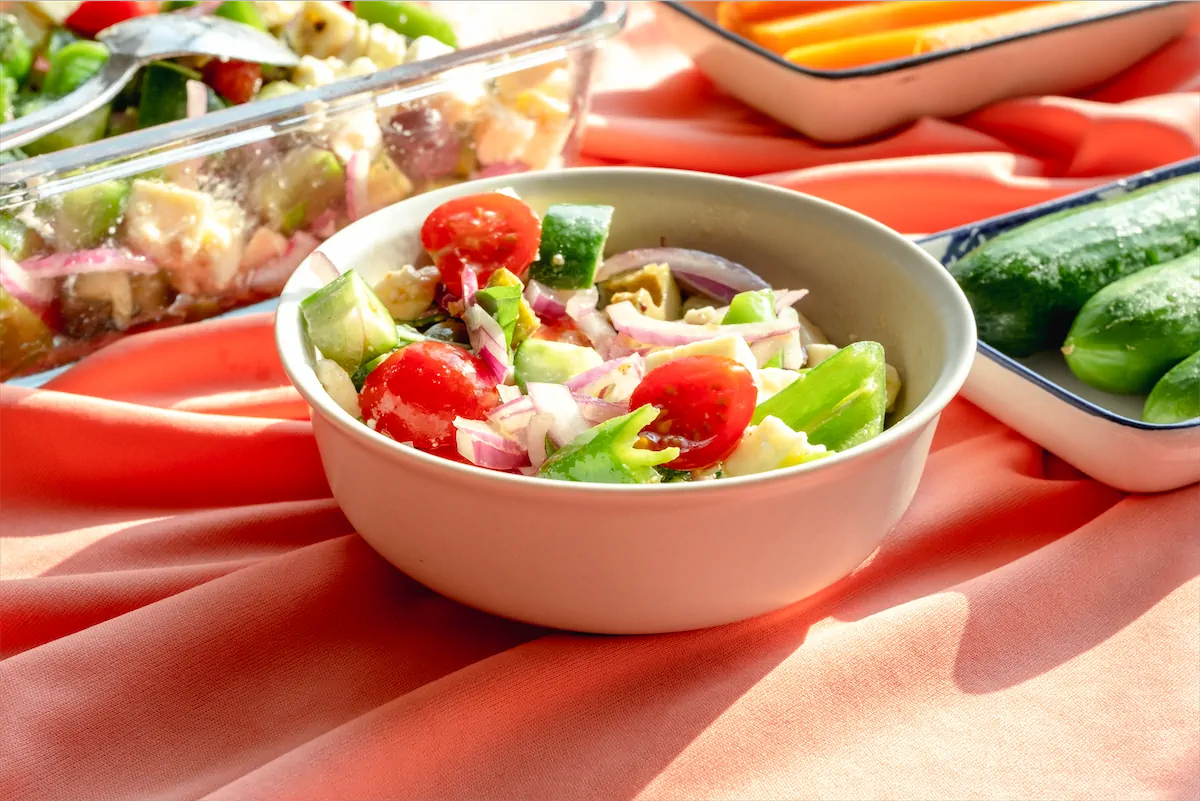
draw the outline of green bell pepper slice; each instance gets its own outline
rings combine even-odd
[[[511,286],[495,286],[479,290],[476,294],[476,301],[482,309],[495,319],[504,333],[506,344],[511,354],[516,325],[518,320],[522,295],[521,290]]]
[[[423,35],[430,36],[452,47],[457,47],[456,35],[450,23],[441,16],[414,3],[391,0],[368,0],[353,3],[355,15],[369,23],[380,23],[410,39],[415,39]]]
[[[18,85],[24,82],[30,71],[34,60],[32,43],[21,28],[17,18],[10,14],[0,14],[0,68]]]
[[[738,293],[731,301],[725,316],[722,321],[722,325],[729,325],[768,322],[772,322],[777,319],[774,309],[774,299],[773,292],[768,289]],[[763,367],[782,367],[782,355],[777,352]]]
[[[678,457],[679,449],[673,447],[655,451],[636,447],[643,429],[655,420],[660,412],[654,406],[647,404],[628,414],[611,419],[587,431],[549,456],[536,473],[537,477],[566,481],[617,484],[643,484],[660,483],[661,477],[655,466],[669,462]]]
[[[884,348],[878,342],[862,341],[845,347],[809,371],[800,374],[796,381],[756,407],[752,422],[758,425],[766,416],[774,416],[794,430],[806,432],[810,442],[833,451],[844,450],[869,440],[882,432],[887,403],[886,388],[886,372]]]
[[[267,27],[259,11],[251,0],[225,0],[213,11],[214,15],[247,25],[261,31],[267,32]]]
[[[43,83],[43,92],[51,97],[58,98],[69,94],[93,77],[104,65],[108,59],[108,51],[103,45],[97,42],[85,40],[78,40],[65,45],[50,58],[50,66]]]

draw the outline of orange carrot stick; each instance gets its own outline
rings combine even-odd
[[[735,32],[742,32],[748,24],[787,16],[791,17],[824,11],[856,4],[850,0],[839,2],[827,2],[820,0],[777,0],[764,2],[734,1],[725,0],[718,4],[717,19],[719,25]]]
[[[744,35],[766,49],[782,54],[796,48],[883,32],[979,18],[1041,4],[1036,2],[1010,2],[1006,0],[979,1],[963,0],[912,0],[905,2],[863,2],[849,7],[796,17],[779,19],[748,25]]]
[[[911,57],[939,50],[974,45],[1015,34],[1145,4],[1145,0],[1073,0],[1066,2],[1044,2],[1032,8],[952,24],[907,28],[800,47],[786,52],[785,59],[812,69],[839,70]]]

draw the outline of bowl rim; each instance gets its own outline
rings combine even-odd
[[[792,63],[775,53],[732,31],[728,30],[677,0],[666,0],[658,5],[665,10],[677,13],[727,40],[795,73],[818,79],[834,81],[882,75],[907,70],[955,56],[996,47],[1036,36],[1099,23],[1180,4],[1182,0],[1149,0],[1145,5],[1128,7],[1090,17],[1057,23],[989,40],[982,43],[935,51],[925,54],[843,70],[818,70]]]
[[[975,321],[967,299],[949,273],[933,256],[894,230],[862,214],[817,197],[746,179],[684,170],[636,167],[585,167],[548,173],[534,172],[469,181],[404,200],[444,201],[460,195],[514,186],[519,192],[521,180],[552,176],[565,180],[603,174],[625,176],[632,180],[677,180],[726,185],[731,190],[759,192],[793,204],[815,206],[846,218],[892,241],[902,251],[906,251],[935,284],[938,304],[945,312],[950,334],[945,344],[946,356],[930,390],[907,415],[868,442],[815,461],[761,473],[709,481],[648,484],[613,484],[551,481],[459,463],[409,447],[373,431],[334,402],[307,363],[311,348],[302,333],[299,305],[304,296],[295,288],[309,261],[308,257],[293,274],[281,295],[274,322],[276,348],[286,374],[310,408],[363,445],[401,459],[412,459],[427,469],[445,471],[447,479],[489,481],[518,490],[536,490],[583,493],[719,493],[791,480],[803,474],[827,472],[853,460],[860,460],[918,434],[939,415],[960,391],[972,366],[976,347]],[[360,219],[338,232],[315,251],[320,253],[327,243],[354,236],[355,231],[374,215],[394,209],[395,205]]]

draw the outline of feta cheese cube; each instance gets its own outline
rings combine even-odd
[[[423,35],[413,40],[408,46],[405,59],[405,63],[429,59],[448,54],[454,52],[454,48],[431,36]]]
[[[537,122],[518,114],[503,106],[495,105],[490,110],[490,114],[477,127],[475,133],[476,155],[480,164],[486,166],[494,164],[509,163],[521,160],[528,145],[538,131]]]
[[[272,30],[284,27],[294,19],[301,10],[301,4],[292,0],[255,0],[254,5],[267,28]]]
[[[890,364],[885,364],[886,380],[886,392],[887,402],[886,411],[890,412],[894,410],[896,399],[902,383],[897,369]]]
[[[759,388],[757,403],[761,403],[778,393],[798,379],[800,374],[792,370],[771,367],[758,369],[757,373]]]
[[[806,367],[813,368],[836,353],[840,348],[834,345],[819,343],[813,343],[806,346],[807,356]]]
[[[681,346],[655,351],[645,356],[645,365],[647,372],[672,361],[695,355],[715,355],[729,358],[747,367],[754,375],[757,371],[757,360],[742,336],[735,334],[730,334]]]
[[[372,61],[380,71],[407,63],[408,43],[403,35],[379,23],[375,23],[369,26],[365,50],[361,53]]]
[[[725,474],[731,477],[755,474],[800,464],[824,457],[830,453],[824,446],[809,443],[806,433],[794,431],[776,417],[768,416],[759,425],[748,428],[738,446],[723,464]]]

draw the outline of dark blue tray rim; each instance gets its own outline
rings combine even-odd
[[[986,231],[992,236],[1051,213],[1097,201],[1114,190],[1129,191],[1184,175],[1200,173],[1200,157],[1195,157],[1136,174],[1114,182],[1023,209],[932,234],[915,240],[919,246],[936,240],[969,241]],[[977,349],[979,353],[1001,367],[1040,387],[1054,396],[1086,413],[1126,427],[1142,430],[1173,430],[1200,427],[1200,419],[1168,424],[1154,424],[1120,415],[1079,396],[1006,355],[981,340]],[[950,247],[942,263],[951,262],[971,248]]]

